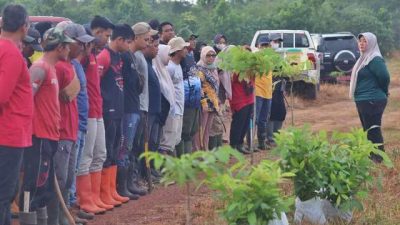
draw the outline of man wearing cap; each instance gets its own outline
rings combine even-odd
[[[90,32],[95,38],[94,42],[96,46],[88,56],[82,57],[81,62],[83,68],[85,72],[87,84],[87,89],[89,100],[89,109],[87,123],[87,130],[85,138],[85,142],[79,164],[76,179],[76,187],[79,206],[83,211],[93,213],[102,213],[106,210],[110,210],[114,207],[103,202],[100,198],[100,189],[101,177],[99,181],[98,175],[103,170],[103,164],[106,158],[105,133],[103,115],[103,109],[102,105],[103,101],[100,89],[100,80],[98,64],[96,58],[96,52],[99,52],[106,45],[114,27],[113,23],[105,17],[95,16],[90,23]]]
[[[56,28],[52,28],[45,33],[43,46],[44,52],[42,57],[34,63],[29,70],[34,97],[33,137],[32,139],[33,145],[29,150],[24,153],[24,171],[23,188],[20,199],[20,208],[23,209],[24,191],[30,192],[31,201],[29,205],[31,211],[37,211],[38,215],[38,222],[41,224],[40,220],[46,220],[46,208],[52,198],[55,198],[54,181],[54,155],[57,151],[60,134],[60,120],[59,85],[56,73],[55,65],[60,60],[67,60],[70,50],[70,44],[75,42],[70,38],[60,29]]]
[[[0,224],[10,225],[10,204],[14,197],[17,186],[22,157],[24,150],[32,145],[32,128],[31,124],[33,115],[33,107],[32,90],[27,67],[19,48],[19,44],[25,37],[29,28],[27,11],[23,6],[11,4],[5,7],[2,14],[0,41],[0,122],[0,197]]]
[[[196,39],[198,36],[194,34],[190,34],[187,39],[189,44],[188,48],[188,53],[185,58],[185,59],[181,61],[181,65],[183,73],[183,79],[185,95],[184,99],[185,99],[183,119],[181,139],[181,142],[177,145],[176,149],[178,156],[185,153],[192,153],[192,141],[194,136],[197,132],[199,128],[200,105],[201,93],[201,83],[200,78],[193,73],[190,72],[192,68],[196,65],[194,58],[194,50],[196,47]]]
[[[257,127],[258,149],[261,150],[266,150],[266,144],[265,146],[267,123],[271,106],[272,92],[272,70],[268,75],[264,75],[260,77],[258,76],[256,77],[255,82],[256,107],[256,121]],[[258,42],[258,49],[266,48],[270,48],[270,39],[266,36],[261,36]]]
[[[139,185],[139,180],[141,172],[138,158],[143,151],[144,153],[145,141],[145,131],[147,119],[147,114],[149,110],[148,68],[147,63],[142,51],[149,45],[150,37],[158,32],[150,28],[150,25],[144,22],[140,22],[133,25],[132,29],[134,33],[134,39],[130,46],[130,51],[124,55],[124,65],[130,65],[130,69],[128,66],[124,72],[124,78],[126,78],[128,83],[136,84],[134,87],[130,86],[126,86],[125,93],[125,99],[124,120],[123,124],[124,130],[124,141],[122,144],[122,153],[119,162],[119,167],[121,172],[128,167],[127,187],[130,192],[134,194],[141,195],[147,194],[147,191]],[[139,100],[139,105],[137,104],[137,100]],[[139,98],[137,98],[137,94],[139,94]]]
[[[43,49],[41,45],[40,46],[41,38],[40,33],[35,29],[32,27],[30,27],[27,35],[23,41],[23,47],[22,52],[25,59],[29,68],[31,67],[32,63],[30,58],[35,52],[43,52]]]
[[[101,79],[101,86],[103,101],[103,110],[105,130],[107,155],[106,161],[104,163],[101,175],[101,198],[103,202],[110,205],[114,205],[127,202],[131,199],[135,200],[140,197],[129,192],[124,192],[122,196],[116,191],[117,162],[117,158],[119,154],[122,128],[121,129],[124,110],[124,92],[123,94],[124,83],[122,73],[122,68],[123,62],[120,54],[129,50],[129,46],[133,39],[134,34],[130,26],[126,24],[117,24],[114,28],[109,45],[105,47],[97,57]]]
[[[86,34],[84,28],[80,25],[69,22],[61,22],[56,27],[56,29],[62,29],[67,36],[75,40],[75,43],[71,43],[68,57],[57,62],[55,66],[60,92],[59,96],[61,121],[60,122],[60,139],[58,145],[58,149],[54,157],[54,161],[55,171],[61,192],[65,201],[68,201],[68,191],[72,184],[73,178],[75,174],[76,152],[74,146],[77,139],[78,125],[78,115],[77,100],[76,98],[80,90],[80,83],[71,61],[80,55],[83,50],[83,44],[91,41],[95,38]],[[68,225],[67,219],[63,211],[60,210],[61,206],[58,199],[55,195],[48,207],[48,225],[57,224]]]
[[[172,113],[169,114],[166,123],[163,128],[162,133],[160,144],[160,151],[165,152],[169,154],[175,154],[174,150],[176,145],[180,142],[181,138],[182,127],[184,108],[184,93],[183,74],[182,69],[180,65],[181,61],[186,57],[187,53],[187,48],[190,44],[184,41],[184,39],[180,37],[172,38],[168,43],[170,47],[169,53],[170,57],[170,60],[167,66],[167,69],[171,77],[172,81],[174,85],[175,93],[175,104],[171,107],[173,108]]]

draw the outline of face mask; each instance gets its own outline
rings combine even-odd
[[[226,44],[217,44],[216,47],[220,50],[224,49],[226,46]]]
[[[271,48],[274,49],[278,49],[280,47],[279,43],[271,43]]]

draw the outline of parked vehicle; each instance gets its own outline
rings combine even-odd
[[[257,49],[257,43],[259,39],[263,36],[267,36],[273,34],[279,34],[283,40],[280,47],[277,51],[283,54],[298,54],[301,61],[303,62],[307,60],[311,61],[313,65],[310,70],[304,71],[303,78],[294,82],[294,93],[308,99],[315,99],[317,96],[319,83],[320,69],[320,64],[317,53],[316,48],[312,39],[308,31],[302,30],[258,30],[255,34],[251,43],[251,48],[253,51]]]
[[[319,41],[317,51],[321,53],[321,81],[326,82],[336,82],[338,79],[344,80],[348,79],[351,73],[353,67],[360,55],[359,51],[356,37],[352,33],[348,32],[339,32],[341,33],[321,34],[319,36]],[[341,75],[339,79],[338,74]]]

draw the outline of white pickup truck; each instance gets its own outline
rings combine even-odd
[[[308,31],[302,30],[258,30],[255,34],[251,43],[251,47],[252,51],[256,51],[258,40],[263,36],[268,36],[271,34],[276,34],[280,35],[283,40],[280,47],[277,51],[283,54],[289,53],[294,54],[292,53],[300,55],[300,60],[303,61],[309,60],[313,63],[313,67],[310,70],[304,71],[302,79],[295,82],[294,85],[294,93],[308,99],[315,99],[317,96],[319,84],[320,72],[320,63],[316,49],[310,35]]]

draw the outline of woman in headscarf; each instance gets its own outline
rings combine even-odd
[[[363,129],[368,132],[368,139],[374,143],[381,144],[378,148],[384,152],[383,139],[381,128],[382,116],[387,103],[387,99],[389,95],[388,89],[390,81],[390,77],[384,60],[382,56],[378,45],[376,36],[373,33],[367,32],[358,35],[358,44],[361,55],[353,68],[351,77],[349,97],[354,99]],[[371,158],[374,162],[379,163],[382,161],[382,157],[371,153]]]
[[[209,135],[212,123],[215,115],[220,112],[218,95],[219,83],[219,79],[216,65],[215,64],[216,53],[214,49],[210,46],[202,47],[201,56],[199,61],[196,66],[192,67],[191,73],[195,74],[200,78],[201,82],[201,106],[202,110],[201,117],[201,125],[199,135],[200,137],[196,139],[194,145],[194,149],[198,150],[200,148],[206,150],[208,150]]]
[[[174,114],[172,106],[175,104],[175,91],[173,83],[168,71],[166,67],[169,61],[169,52],[170,46],[160,44],[158,54],[153,60],[153,68],[156,73],[160,83],[160,88],[162,95],[161,106],[160,127],[162,127],[160,130],[161,136],[164,129],[164,125],[166,124],[168,119]],[[160,151],[163,151],[162,147],[164,138],[160,138]]]

